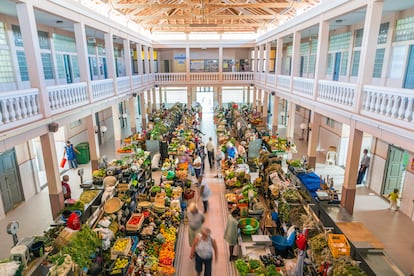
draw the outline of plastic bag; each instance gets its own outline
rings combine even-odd
[[[62,159],[60,163],[60,167],[63,168],[64,168],[67,160],[66,158],[62,158]]]

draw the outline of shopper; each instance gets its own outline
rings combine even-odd
[[[245,147],[245,141],[242,141],[239,145],[237,149],[238,155],[242,158],[244,163],[248,162],[247,161],[247,155]]]
[[[64,198],[64,200],[69,199],[71,199],[71,189],[69,183],[68,185],[69,180],[69,176],[68,175],[64,175],[62,178],[61,185],[62,183],[62,190]]]
[[[208,201],[211,195],[211,191],[209,186],[207,182],[204,178],[203,175],[200,175],[198,179],[198,181],[200,189],[199,191],[201,200],[202,200],[204,210],[204,213],[207,213],[208,209]]]
[[[204,264],[204,276],[212,276],[212,269],[213,251],[214,253],[214,258],[217,263],[218,258],[217,251],[217,245],[214,237],[212,237],[210,228],[204,227],[201,232],[195,238],[191,248],[190,259],[193,259],[195,256],[195,268],[198,276],[200,276]]]
[[[203,214],[199,211],[197,206],[195,202],[192,202],[189,206],[187,215],[189,228],[188,226],[189,243],[190,247],[192,245],[197,234],[200,233],[202,225],[203,225],[205,219]]]
[[[209,141],[207,142],[206,147],[208,158],[210,169],[212,169],[214,165],[214,148],[215,148],[214,144],[212,140],[212,137],[209,137]]]
[[[215,158],[217,174],[215,177],[217,177],[221,176],[221,162],[225,157],[224,153],[223,152],[220,147],[217,147],[215,154]]]
[[[196,178],[198,179],[201,173],[202,167],[202,160],[200,156],[196,153],[194,155],[193,167],[195,174]]]
[[[364,179],[364,178],[366,171],[370,164],[370,157],[367,155],[369,150],[365,149],[363,151],[363,156],[360,163],[360,168],[358,174],[357,180],[357,184],[361,184]]]
[[[390,205],[389,209],[397,211],[398,209],[397,202],[399,198],[399,191],[398,189],[394,189],[388,196],[388,197],[390,201]]]
[[[229,260],[231,261],[237,258],[237,256],[234,256],[234,249],[236,244],[237,246],[238,236],[238,222],[236,219],[237,213],[238,215],[238,210],[236,209],[232,209],[229,214],[226,226],[224,235],[224,239],[229,245]]]
[[[73,146],[69,140],[65,144],[63,156],[64,158],[66,154],[66,157],[69,162],[69,165],[71,169],[79,167],[78,166],[76,157],[76,153],[79,154],[81,153]]]

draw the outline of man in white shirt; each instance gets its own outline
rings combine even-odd
[[[212,137],[209,137],[209,140],[206,145],[207,152],[209,164],[210,165],[210,169],[212,169],[214,165],[214,148],[215,148],[214,144],[212,140]]]
[[[361,184],[364,178],[366,171],[370,164],[370,157],[366,154],[368,154],[368,150],[366,149],[364,149],[363,154],[363,156],[361,160],[359,172],[358,173],[357,184]]]

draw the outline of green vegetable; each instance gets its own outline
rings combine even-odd
[[[253,269],[254,270],[260,267],[261,265],[260,261],[254,259],[250,259],[249,262],[250,269]],[[249,224],[248,226],[250,226],[252,228]]]
[[[235,265],[237,270],[240,274],[241,276],[245,276],[250,270],[248,263],[247,263],[242,259],[238,259],[235,261]]]

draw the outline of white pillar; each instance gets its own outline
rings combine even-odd
[[[150,73],[153,74],[155,73],[154,55],[154,51],[153,47],[150,47],[150,54],[149,52],[150,56],[150,64],[149,69],[150,67]]]
[[[98,169],[98,161],[100,157],[100,152],[98,140],[98,136],[95,132],[95,129],[97,125],[96,122],[94,113],[92,113],[92,114],[85,117],[85,122],[87,130],[87,135],[88,139],[90,156],[91,164],[92,171]]]
[[[292,66],[290,80],[290,90],[292,93],[293,89],[293,83],[294,77],[298,77],[299,76],[300,68],[300,59],[301,61],[300,52],[300,48],[301,34],[299,31],[295,31],[293,36],[293,40],[292,59]]]
[[[131,80],[131,88],[132,86],[132,80],[131,78],[132,74],[132,70],[131,53],[130,42],[128,39],[124,39],[123,41],[124,55],[125,68],[126,76],[129,76]]]
[[[223,47],[221,46],[219,46],[219,81],[222,82],[223,78]]]
[[[272,107],[273,109],[272,114],[273,112],[272,123],[272,131],[274,135],[277,133],[278,127],[279,109],[279,102],[280,98],[278,96],[274,95],[273,107]]]
[[[145,45],[144,46],[144,68],[145,74],[150,74],[149,59],[149,54],[148,49],[149,47]]]
[[[186,81],[189,82],[190,80],[190,47],[188,46],[186,46],[186,74]]]
[[[137,61],[138,73],[139,75],[143,75],[144,73],[142,58],[142,45],[139,43],[136,44],[137,57]]]
[[[115,93],[116,94],[118,94],[117,83],[116,78],[117,78],[115,62],[115,58],[113,44],[113,34],[111,33],[106,33],[104,34],[105,44],[105,51],[106,55],[107,65],[108,78],[112,78],[113,80],[113,85]]]
[[[112,105],[112,119],[113,123],[114,139],[114,147],[116,151],[122,145],[121,128],[120,120],[119,115],[119,103],[117,102]]]
[[[315,67],[314,83],[313,90],[313,100],[316,101],[318,93],[318,81],[325,78],[326,70],[326,65],[328,52],[329,40],[329,22],[325,21],[321,21],[319,24],[318,38],[317,51]]]
[[[24,47],[31,87],[39,88],[39,103],[40,113],[47,117],[51,116],[51,112],[49,102],[49,98],[46,87],[45,78],[44,76],[37,30],[36,26],[37,26],[34,13],[33,5],[29,2],[16,4],[16,9],[23,40],[24,40]]]
[[[93,100],[93,93],[91,85],[91,79],[89,67],[88,53],[86,39],[86,35],[85,26],[82,22],[80,23],[75,23],[74,26],[75,38],[76,42],[76,46],[78,57],[79,65],[80,81],[87,83],[87,88],[89,100],[90,104]]]

